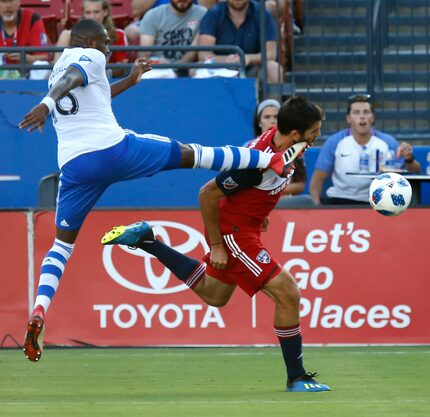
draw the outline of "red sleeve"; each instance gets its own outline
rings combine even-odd
[[[30,31],[30,37],[29,41],[31,46],[47,46],[48,44],[47,37],[42,19],[38,18],[33,24]]]
[[[128,54],[126,51],[117,51],[113,52],[110,59],[109,58],[109,62],[114,63],[128,62],[129,59]],[[117,39],[115,43],[112,45],[119,46],[127,46],[128,42],[127,44],[126,36],[124,31],[120,29],[116,29],[116,33]]]

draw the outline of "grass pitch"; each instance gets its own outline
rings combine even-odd
[[[0,417],[22,417],[30,415],[49,417],[162,417],[233,417],[276,416],[359,417],[428,417],[430,413],[430,347],[373,347],[337,348],[306,347],[304,351],[306,369],[320,372],[319,380],[330,385],[333,391],[325,393],[286,393],[284,367],[279,348],[170,348],[122,349],[46,349],[40,363],[27,362],[20,350],[0,350]]]

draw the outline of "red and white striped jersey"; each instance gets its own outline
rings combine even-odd
[[[237,232],[259,232],[263,221],[273,209],[277,203],[281,195],[283,190],[289,182],[294,170],[291,170],[287,178],[280,177],[272,169],[268,169],[263,172],[259,172],[241,171],[234,171],[227,173],[232,175],[220,174],[217,178],[217,183],[226,195],[220,199],[219,205],[220,209],[220,220],[221,232],[225,234]],[[250,143],[249,147],[269,153],[275,153],[275,148],[272,140],[277,130],[275,127],[265,132]],[[247,185],[252,184],[247,188],[242,188],[241,180]],[[247,183],[247,177],[253,177],[254,179]],[[238,191],[234,192],[236,188]]]

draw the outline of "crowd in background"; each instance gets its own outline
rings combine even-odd
[[[28,65],[56,63],[61,53],[38,52],[22,54],[12,51],[2,52],[1,48],[11,48],[19,46],[70,46],[70,27],[81,18],[96,20],[104,25],[113,46],[133,45],[147,47],[170,47],[162,50],[147,52],[114,51],[109,58],[108,63],[132,63],[139,55],[149,58],[155,63],[166,64],[166,68],[156,69],[143,75],[148,78],[207,77],[238,77],[238,70],[225,68],[204,68],[194,69],[187,66],[169,68],[167,64],[188,64],[194,62],[240,64],[240,54],[210,49],[215,45],[234,45],[243,49],[246,76],[258,78],[261,74],[262,58],[260,40],[260,2],[250,0],[131,0],[129,15],[120,19],[114,16],[109,0],[79,0],[80,15],[59,19],[54,31],[45,29],[44,20],[35,11],[22,5],[20,0],[0,0],[0,61],[4,64],[19,64],[23,58]],[[311,181],[310,192],[314,204],[361,204],[367,200],[366,193],[369,181],[346,176],[340,159],[341,151],[347,145],[349,154],[353,152],[358,165],[361,149],[380,150],[386,162],[394,154],[400,161],[398,166],[411,172],[420,172],[420,166],[414,159],[412,147],[407,143],[400,144],[393,138],[374,129],[375,115],[371,100],[363,96],[348,103],[347,120],[349,128],[335,134],[326,141],[318,160]],[[266,73],[268,83],[282,83],[285,79],[285,65],[279,53],[279,42],[284,41],[285,29],[285,15],[291,16],[291,0],[267,0],[265,9]],[[255,136],[275,125],[277,112],[280,106],[276,96],[262,102],[257,108],[254,122]],[[307,178],[303,158],[297,165],[293,181],[285,192],[286,196],[303,194]],[[29,70],[24,74],[18,69],[0,69],[0,79],[33,78],[48,78],[50,70]],[[109,70],[109,77],[120,77],[126,75],[127,68]],[[323,197],[323,185],[328,177],[333,182],[327,196]],[[176,50],[176,46],[204,46],[206,50]],[[294,23],[293,32],[299,35],[303,29]],[[347,170],[355,168],[348,161]],[[61,26],[63,30],[56,31]]]
[[[66,5],[72,3],[75,15],[57,16],[57,21],[53,26],[51,20],[37,13],[40,9],[28,8],[24,0],[0,0],[0,39],[2,47],[31,46],[53,46],[66,47],[70,45],[70,27],[80,18],[87,18],[97,20],[105,26],[113,46],[124,46],[131,45],[151,47],[170,47],[172,49],[145,53],[114,51],[109,59],[109,63],[124,63],[133,62],[137,55],[147,55],[157,63],[172,64],[197,62],[239,64],[240,58],[238,54],[227,51],[210,51],[212,45],[231,45],[240,47],[244,53],[246,75],[250,77],[259,76],[262,62],[260,39],[260,2],[252,0],[131,0],[128,15],[115,16],[109,0],[71,0],[64,2],[64,8],[60,11],[66,15]],[[267,0],[265,13],[267,69],[267,79],[269,83],[281,83],[285,78],[284,70],[278,42],[284,38],[284,10],[292,11],[287,0]],[[153,71],[146,76],[157,78],[169,78],[185,76],[199,77],[238,76],[237,69],[230,70],[223,68],[197,71],[186,68]],[[28,53],[22,56],[15,52],[0,52],[0,61],[5,64],[19,64],[24,56],[26,64],[47,64],[57,62],[60,53]],[[17,69],[1,71],[0,78],[48,78],[49,71],[27,71],[24,75]],[[206,51],[191,51],[175,50],[174,46],[206,46]],[[116,69],[108,74],[113,77],[119,77],[125,75],[126,69]],[[294,32],[299,34],[301,29],[295,24]]]

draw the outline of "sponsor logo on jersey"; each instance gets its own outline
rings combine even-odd
[[[47,46],[48,42],[47,41],[47,37],[45,33],[41,33],[40,36],[40,42],[42,46]]]
[[[69,224],[68,223],[64,218],[60,223],[61,226],[65,227],[69,227]]]
[[[88,56],[84,55],[83,55],[79,58],[79,62],[83,65],[87,65],[91,63],[92,61]]]
[[[238,185],[231,177],[227,177],[222,183],[225,189],[233,189],[237,187]]]
[[[257,255],[256,260],[261,263],[266,264],[270,263],[270,258],[271,260],[269,253],[265,250],[264,249]]]

